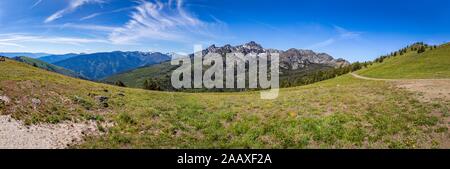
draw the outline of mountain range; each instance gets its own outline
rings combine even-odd
[[[16,60],[40,67],[44,69],[69,76],[97,81],[99,80],[108,83],[113,83],[120,81],[131,87],[143,87],[144,82],[150,79],[157,79],[158,83],[164,84],[163,90],[171,90],[170,79],[171,72],[179,67],[170,65],[170,60],[174,54],[165,54],[157,52],[146,52],[132,51],[128,52],[118,51],[106,52],[87,54],[81,54],[71,53],[59,55],[41,54],[28,54],[33,57],[17,57]],[[203,56],[209,53],[216,53],[221,54],[224,58],[227,53],[241,53],[245,54],[252,53],[258,54],[263,53],[280,53],[280,81],[290,81],[302,78],[309,74],[320,71],[324,71],[336,68],[348,66],[350,63],[343,59],[335,59],[331,56],[325,53],[317,53],[311,50],[305,50],[292,48],[288,50],[268,49],[253,41],[240,45],[225,45],[220,47],[212,45],[202,51]],[[25,55],[29,53],[10,53],[6,56]],[[31,58],[39,56],[41,57],[34,59]],[[190,54],[191,58],[194,55]]]
[[[250,42],[243,45],[232,46],[230,45],[225,45],[221,47],[217,47],[213,45],[202,51],[203,55],[210,53],[218,53],[224,56],[227,53],[244,53],[242,54],[254,53],[258,54],[263,53],[280,53],[280,67],[284,69],[292,70],[296,70],[300,68],[304,68],[312,64],[320,64],[333,67],[338,67],[345,66],[350,64],[349,62],[343,59],[335,59],[331,56],[325,53],[316,53],[311,50],[307,50],[297,49],[293,48],[286,51],[274,49],[265,49],[259,44],[253,41]]]
[[[38,59],[45,62],[53,64],[54,63],[64,60],[74,57],[81,55],[83,54],[69,53],[68,54],[56,55],[50,55],[37,58]]]
[[[21,52],[2,52],[1,51],[0,56],[4,56],[12,58],[13,57],[25,56],[31,58],[37,58],[50,55],[52,54],[44,53],[37,53]]]
[[[19,56],[21,57],[13,57],[14,60],[28,64],[33,66],[39,68],[49,71],[72,77],[82,79],[86,79],[86,78],[79,74],[71,70],[66,69],[49,63],[36,59],[23,56]]]
[[[97,80],[118,73],[134,69],[143,66],[156,64],[170,60],[171,58],[170,56],[157,52],[128,52],[117,51],[113,52],[109,52],[88,54],[84,54],[80,55],[56,62],[54,64],[61,67],[71,70],[91,80]]]
[[[343,59],[335,59],[330,55],[323,53],[316,53],[310,50],[290,49],[286,51],[273,49],[265,49],[259,44],[253,41],[242,45],[233,46],[229,45],[225,45],[221,47],[217,47],[215,44],[201,51],[203,56],[209,53],[216,53],[221,54],[224,58],[227,53],[242,53],[245,55],[249,53],[254,53],[258,54],[263,53],[280,53],[280,80],[284,81],[301,78],[307,75],[315,72],[329,70],[335,68],[344,67],[350,65],[350,63]],[[144,87],[144,83],[149,79],[155,80],[159,83],[162,90],[172,90],[170,83],[171,72],[179,67],[177,66],[173,66],[168,62],[143,67],[107,77],[101,81],[108,83],[122,82],[127,86],[140,88]],[[194,53],[189,56],[193,57]]]

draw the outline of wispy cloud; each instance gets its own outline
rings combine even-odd
[[[11,46],[25,48],[25,46],[14,43],[4,42],[0,42],[0,46]]]
[[[121,8],[106,12],[101,12],[93,13],[91,14],[81,18],[80,21],[82,21],[94,18],[98,16],[104,15],[106,14],[110,14],[124,11],[133,9],[135,9],[131,7],[127,7],[125,8]]]
[[[80,19],[81,21],[86,20],[93,18],[102,14],[103,13],[95,13],[91,14],[87,16],[83,17]]]
[[[362,33],[363,32],[358,32],[350,31],[341,27],[337,26],[334,26],[334,28],[338,33],[340,38],[347,39],[356,39],[360,38],[360,37]]]
[[[144,0],[140,0],[129,18],[131,19],[123,26],[115,30],[109,35],[109,39],[114,43],[120,44],[123,43],[132,43],[141,39],[169,40],[172,41],[185,41],[193,36],[208,36],[213,35],[208,32],[208,26],[212,26],[210,24],[200,20],[192,15],[183,8],[183,0],[171,0],[166,3],[163,3],[159,1],[153,2],[149,2]]]
[[[107,26],[102,25],[84,24],[66,23],[67,24],[59,25],[46,25],[45,27],[49,28],[53,28],[66,29],[66,28],[79,29],[95,31],[99,31],[109,33],[117,29],[119,27]]]
[[[325,47],[330,45],[336,42],[336,39],[332,38],[329,38],[329,39],[316,43],[306,48],[311,49],[317,49]]]
[[[43,0],[38,0],[29,8],[32,9],[39,5],[42,1]]]
[[[81,45],[91,43],[109,43],[108,41],[100,39],[88,38],[69,37],[59,36],[53,36],[49,37],[45,36],[38,36],[22,34],[1,34],[0,37],[0,45],[11,46],[24,47],[26,47],[20,43],[29,42],[49,43],[58,44],[79,45]]]
[[[358,32],[350,31],[344,28],[337,26],[333,26],[334,30],[335,33],[336,31],[336,35],[330,38],[320,42],[318,42],[308,47],[308,48],[313,49],[318,49],[326,47],[343,40],[353,40],[360,39],[361,37],[362,32]]]
[[[217,33],[226,31],[227,27],[226,23],[217,18],[212,15],[204,20],[199,18],[188,10],[188,4],[184,4],[184,0],[169,0],[164,2],[157,0],[135,0],[128,6],[107,11],[98,11],[87,15],[79,19],[79,22],[75,21],[63,23],[50,23],[72,13],[77,12],[82,6],[95,3],[100,4],[107,2],[109,0],[66,0],[68,5],[45,19],[44,24],[37,27],[47,28],[48,32],[44,34],[20,32],[18,33],[0,34],[0,45],[4,46],[26,48],[36,44],[61,45],[76,45],[80,46],[97,45],[100,43],[112,45],[141,45],[150,42],[158,42],[160,40],[182,44],[195,43],[212,43],[224,34]],[[129,19],[119,26],[88,24],[81,23],[81,21],[91,19],[103,15],[113,14],[111,13],[124,12],[128,13]],[[52,34],[53,31],[60,32],[67,32],[71,29],[75,29],[84,36],[80,36],[80,34],[68,34],[63,36]],[[33,7],[38,5],[44,1],[42,0],[34,2]]]
[[[74,11],[78,8],[86,4],[91,3],[104,3],[104,0],[70,0],[69,5],[65,8],[58,11],[46,18],[47,19],[43,22],[45,23],[48,23],[58,19],[64,16],[65,14],[70,13]]]

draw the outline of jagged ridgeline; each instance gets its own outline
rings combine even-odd
[[[280,87],[286,87],[297,86],[311,83],[331,78],[345,73],[351,70],[349,62],[343,59],[335,59],[330,55],[323,53],[316,53],[310,50],[290,49],[285,51],[273,49],[266,49],[253,41],[242,45],[235,46],[227,45],[220,47],[213,45],[202,51],[203,59],[207,59],[209,53],[216,53],[222,56],[224,73],[228,65],[226,63],[226,54],[241,53],[245,55],[252,53],[258,55],[264,53],[275,53],[279,54]],[[180,67],[180,65],[171,65],[169,61],[163,63],[140,68],[119,74],[108,77],[102,80],[107,83],[124,85],[130,87],[143,88],[151,90],[178,91],[191,91],[195,92],[200,91],[239,91],[250,90],[248,87],[248,73],[249,63],[245,62],[246,82],[246,88],[222,89],[209,89],[205,88],[199,89],[176,89],[172,86],[171,81],[172,72]],[[207,70],[210,66],[204,66],[203,71]],[[224,74],[224,81],[226,81],[226,75]],[[193,53],[189,57],[193,59]],[[181,57],[173,55],[172,57]]]

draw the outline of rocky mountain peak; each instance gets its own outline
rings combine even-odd
[[[223,46],[225,47],[223,48],[231,48],[233,47],[229,44],[227,44]]]
[[[253,41],[250,41],[250,42],[243,45],[244,48],[251,49],[255,49],[260,50],[264,48],[259,44]]]
[[[212,45],[207,48],[209,49],[213,49],[217,48],[215,44],[212,44]]]
[[[257,54],[266,52],[275,53],[280,53],[280,66],[284,68],[294,69],[295,70],[301,68],[307,67],[311,64],[320,64],[329,66],[334,67],[338,67],[345,66],[350,64],[349,62],[342,59],[335,59],[331,56],[325,53],[316,53],[311,50],[305,50],[292,48],[285,51],[281,50],[271,49],[265,49],[259,44],[254,41],[251,41],[243,45],[233,46],[228,44],[221,47],[217,47],[216,45],[212,45],[203,51],[203,55],[210,53],[218,53],[224,55],[227,53],[234,53],[239,52],[244,54],[253,53]]]

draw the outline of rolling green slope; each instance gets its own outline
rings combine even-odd
[[[261,100],[259,92],[225,93],[182,93],[160,92],[111,86],[68,77],[36,68],[26,64],[7,59],[6,63],[0,61],[0,95],[12,99],[9,103],[1,102],[0,114],[11,114],[14,118],[22,120],[28,124],[35,123],[57,123],[67,120],[75,121],[92,120],[113,122],[114,126],[104,135],[86,138],[86,142],[73,148],[434,148],[449,148],[446,142],[449,136],[446,122],[432,114],[432,112],[448,113],[449,105],[445,103],[423,103],[414,98],[417,94],[394,88],[388,82],[356,79],[348,75],[310,85],[293,88],[281,89],[279,96],[276,100]],[[97,95],[107,97],[107,107],[96,99]],[[33,99],[39,99],[42,103],[33,105]]]
[[[158,78],[161,80],[167,81],[169,84],[165,85],[167,86],[170,85],[170,80],[171,72],[177,68],[179,66],[172,66],[169,61],[164,63],[158,64],[150,66],[139,68],[122,73],[111,76],[104,79],[102,81],[113,84],[114,83],[118,81],[120,81],[124,83],[127,87],[141,88],[143,87],[144,81],[153,78]]]
[[[23,56],[19,56],[21,57],[14,57],[13,59],[30,65],[46,70],[50,71],[64,75],[77,78],[81,78],[84,79],[84,77],[77,73],[67,69],[45,62],[40,60],[27,57]]]
[[[398,79],[422,79],[445,78],[450,78],[450,44],[445,44],[440,46],[435,49],[428,49],[424,52],[419,54],[417,51],[412,51],[409,49],[407,53],[403,55],[398,55],[384,60],[383,63],[377,63],[371,66],[367,69],[360,70],[357,73],[364,76],[375,78]]]

